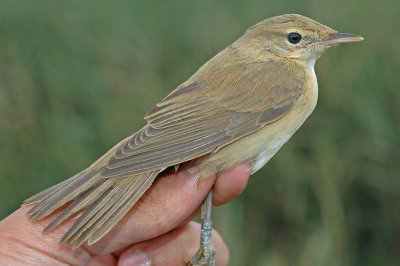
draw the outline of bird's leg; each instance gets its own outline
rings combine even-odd
[[[208,266],[215,266],[215,260],[216,252],[210,241],[211,239],[212,223],[211,216],[212,204],[213,192],[212,188],[201,207],[201,228],[200,243],[200,247],[196,254],[192,258],[187,264],[189,266],[203,265]]]

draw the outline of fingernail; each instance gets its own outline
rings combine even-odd
[[[127,251],[124,255],[122,260],[122,262],[120,258],[119,265],[126,266],[151,266],[152,264],[151,260],[150,260],[146,254],[140,250],[136,249],[132,249],[134,250]]]

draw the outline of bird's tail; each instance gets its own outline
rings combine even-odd
[[[76,248],[86,241],[91,245],[103,237],[129,210],[151,185],[159,171],[151,172],[132,176],[116,178],[106,178],[100,175],[104,166],[88,171],[83,171],[68,179],[50,188],[39,193],[24,201],[23,205],[38,203],[27,212],[33,220],[37,221],[49,215],[58,208],[69,202],[71,203],[61,214],[44,229],[45,232],[58,225],[66,219],[73,215],[77,218],[75,222],[62,238],[60,242],[72,243]]]

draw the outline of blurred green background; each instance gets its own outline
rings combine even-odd
[[[206,61],[241,35],[246,28],[265,18],[285,13],[301,13],[340,31],[361,34],[366,41],[329,50],[316,64],[320,91],[319,102],[313,115],[268,165],[252,177],[245,192],[230,204],[215,209],[215,223],[230,248],[232,265],[400,265],[400,104],[399,1],[346,0],[210,1],[25,1],[1,0],[0,5],[0,219],[14,211],[25,198],[70,176],[86,167],[121,139],[144,125],[143,115],[170,91],[190,76]]]

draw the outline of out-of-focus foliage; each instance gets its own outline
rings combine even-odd
[[[242,34],[246,28],[265,18],[284,13],[301,13],[340,31],[362,34],[366,41],[329,50],[316,64],[320,93],[319,102],[313,115],[268,165],[252,177],[245,192],[232,203],[214,210],[216,227],[226,239],[231,251],[231,265],[400,265],[400,66],[399,1],[346,0],[212,1],[26,1],[4,0],[0,2],[0,217],[5,217],[18,207],[23,199],[70,176],[86,167],[117,142],[142,126],[145,112],[193,73],[207,60]]]

